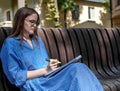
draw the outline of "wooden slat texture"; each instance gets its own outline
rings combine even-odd
[[[118,29],[114,29],[114,27],[112,30],[114,35],[117,48],[117,54],[114,55],[114,59],[113,59],[115,62],[116,67],[119,71],[120,69],[120,60],[119,62],[120,58],[120,35]],[[113,50],[114,50],[114,49],[113,48]],[[117,57],[116,58],[116,56],[117,56]]]
[[[118,50],[115,39],[114,34],[113,36],[113,31],[110,30],[112,29],[106,29],[107,34],[108,34],[110,44],[111,48],[110,46],[112,53],[112,55],[110,51],[109,56],[108,58],[112,57],[110,58],[112,59],[107,59],[111,61],[111,63],[109,63],[109,67],[110,66],[112,71],[116,74],[119,74],[120,72],[116,67],[118,67],[116,66],[120,64],[118,62],[120,61],[116,60],[118,59],[118,51],[116,50]],[[116,58],[116,59],[115,61],[114,58]],[[116,31],[115,29],[114,31]],[[113,62],[113,60],[114,60],[114,61]]]
[[[45,44],[47,51],[49,55],[50,56],[51,56],[49,44],[47,43],[49,43],[47,39],[47,34],[46,36],[45,31],[43,27],[42,29],[38,29],[38,34],[43,40]]]
[[[54,37],[56,41],[57,49],[59,54],[59,58],[58,58],[62,63],[63,64],[67,63],[67,59],[66,54],[67,56],[66,51],[64,41],[62,37],[62,35],[59,29],[52,29],[54,36]],[[51,47],[52,50],[55,50],[54,47]],[[51,39],[51,41],[52,41],[52,40]]]
[[[97,39],[95,32],[95,30],[93,29],[88,29],[88,32],[90,36],[91,40],[92,47],[93,47],[94,54],[93,58],[94,56],[94,64],[95,68],[98,73],[97,76],[98,74],[98,78],[102,78],[100,77],[104,78],[102,77],[106,78],[107,76],[107,75],[102,68],[102,64],[100,58],[100,50]]]
[[[67,61],[68,61],[74,58],[72,45],[71,42],[67,29],[60,29],[61,34],[64,42],[64,44],[66,51]]]
[[[114,75],[109,68],[108,63],[110,61],[105,61],[108,60],[107,57],[108,56],[107,53],[108,51],[109,53],[108,49],[109,45],[107,48],[106,44],[108,43],[106,33],[104,29],[98,29],[99,31],[99,38],[98,36],[100,47],[101,52],[101,56],[102,64],[103,68],[105,71],[109,76]],[[107,43],[105,43],[106,40]],[[101,30],[102,30],[102,31],[101,32]],[[97,32],[98,32],[98,31],[97,30]]]
[[[73,50],[73,53],[74,57],[75,57],[81,54],[81,50],[79,44],[78,39],[75,33],[74,29],[70,28],[72,29],[68,29],[68,33],[71,41],[71,45]],[[79,59],[79,61],[80,61],[80,60]]]
[[[81,51],[82,58],[82,62],[88,65],[88,60],[87,62],[88,58],[86,47],[85,42],[83,38],[83,36],[81,32],[81,29],[77,28],[75,29],[74,30],[78,39],[78,41]]]
[[[58,58],[59,60],[59,53],[57,49],[58,49],[57,46],[55,39],[53,34],[52,29],[51,29],[45,28],[47,29],[43,29],[44,33],[45,33],[48,44],[48,45],[45,46],[49,47],[49,52],[50,58]],[[45,40],[44,37],[43,39]],[[54,51],[53,49],[54,47]]]

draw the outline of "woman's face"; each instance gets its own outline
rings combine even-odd
[[[38,17],[37,14],[34,14],[27,16],[24,21],[24,34],[31,35],[29,34],[34,34],[34,32],[37,28],[37,21]]]

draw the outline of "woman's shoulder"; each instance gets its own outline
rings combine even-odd
[[[15,37],[10,37],[6,38],[6,41],[11,41],[15,39]]]
[[[4,44],[8,44],[7,45],[15,43],[16,39],[16,37],[9,37],[5,39]]]
[[[6,40],[5,38],[4,44],[3,42],[2,49],[0,49],[4,51],[3,52],[7,50],[8,51],[9,51],[15,48],[14,44],[15,46],[14,38],[10,37],[9,36]]]

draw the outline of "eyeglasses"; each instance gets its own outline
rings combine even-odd
[[[28,22],[31,23],[32,26],[36,25],[37,27],[39,24],[37,21],[33,20],[24,19]]]

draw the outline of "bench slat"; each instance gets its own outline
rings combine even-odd
[[[68,32],[67,29],[63,28],[65,29],[61,29],[59,30],[63,39],[64,45],[66,50],[67,62],[72,59],[74,58],[72,46],[69,35],[68,36]]]
[[[74,57],[75,57],[81,54],[81,50],[79,44],[78,39],[73,28],[66,30],[68,31],[71,42],[72,47],[73,51],[73,53]],[[81,61],[80,59],[79,61]]]
[[[99,75],[98,74],[98,78],[102,78],[100,77],[104,78],[103,77],[105,78],[107,76],[105,72],[104,74],[104,71],[102,69],[100,57],[100,52],[98,43],[97,38],[95,32],[95,30],[93,29],[88,29],[88,32],[90,36],[93,49],[94,53],[94,57],[93,55],[95,63],[94,66],[95,64],[95,68]]]
[[[67,58],[66,54],[67,56],[66,52],[65,45],[61,34],[59,30],[57,29],[53,29],[52,31],[54,35],[54,37],[56,41],[57,48],[59,55],[59,59],[63,64],[67,63]],[[52,40],[51,39],[51,41],[52,41]],[[53,48],[53,47],[52,46],[52,48]]]
[[[118,59],[118,55],[116,54],[118,54],[117,49],[117,47],[114,36],[112,31],[109,30],[111,29],[106,29],[106,31],[108,35],[111,46],[112,55],[110,55],[112,58],[108,60],[111,60],[111,64],[108,65],[110,65],[112,69],[111,69],[115,74],[119,74],[120,72],[116,67],[116,64],[119,64],[117,63],[119,62],[117,59],[118,62],[116,63],[116,60],[115,60],[113,61],[114,58],[117,58]],[[116,31],[115,29],[114,31]],[[109,54],[111,54],[110,52]]]

